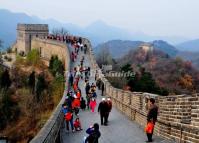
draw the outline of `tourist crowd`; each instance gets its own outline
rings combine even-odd
[[[85,59],[85,55],[89,52],[86,44],[83,44],[82,37],[66,36],[62,36],[50,35],[46,38],[60,41],[65,42],[72,47],[70,57],[72,62],[75,63],[80,55],[81,51],[84,55],[84,56],[80,57],[80,63],[71,70],[69,76],[69,80],[68,89],[65,96],[65,101],[62,107],[62,111],[64,115],[66,130],[69,131],[69,123],[72,131],[73,132],[82,130],[82,125],[80,121],[81,120],[79,114],[81,108],[82,113],[83,112],[88,109],[92,113],[96,113],[95,109],[97,105],[98,105],[98,109],[97,110],[100,115],[101,125],[108,126],[108,118],[112,108],[112,103],[110,98],[102,98],[102,101],[98,104],[97,99],[98,96],[96,91],[101,89],[101,96],[105,95],[104,94],[104,84],[99,77],[98,71],[95,72],[95,77],[96,85],[93,81],[90,85],[91,68],[84,65]],[[149,110],[147,116],[147,124],[145,130],[148,138],[148,142],[152,142],[152,138],[156,121],[157,121],[158,108],[155,104],[155,100],[151,97],[149,100]],[[100,124],[96,123],[89,127],[85,132],[89,135],[84,138],[84,143],[98,143],[98,140],[101,135],[99,129],[99,125]],[[79,85],[81,79],[85,84],[85,95],[82,95],[82,91]],[[95,89],[97,85],[98,89]]]

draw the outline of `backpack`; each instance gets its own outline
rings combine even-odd
[[[65,119],[66,121],[70,121],[72,117],[72,113],[68,112],[65,114]]]

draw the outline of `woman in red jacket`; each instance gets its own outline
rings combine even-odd
[[[96,105],[97,105],[96,101],[93,97],[89,104],[90,107],[92,112],[94,113]]]
[[[72,103],[72,108],[75,112],[75,116],[76,114],[78,116],[80,105],[80,98],[79,100],[76,96]]]

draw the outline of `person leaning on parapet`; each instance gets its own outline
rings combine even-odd
[[[157,121],[158,109],[158,108],[155,104],[155,99],[151,98],[150,97],[148,104],[149,110],[147,116],[147,123],[153,123],[154,127],[156,122]],[[148,139],[148,142],[152,142],[153,129],[152,132],[150,135],[147,135]]]

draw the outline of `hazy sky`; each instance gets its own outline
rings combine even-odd
[[[97,20],[102,20],[111,25],[119,27],[124,28],[133,32],[137,31],[141,31],[147,34],[153,35],[166,36],[173,36],[177,35],[192,38],[199,38],[199,0],[0,0],[0,8],[8,9],[14,12],[24,12],[30,15],[34,15],[43,18],[51,18],[67,23],[73,23],[81,26],[85,26]]]

